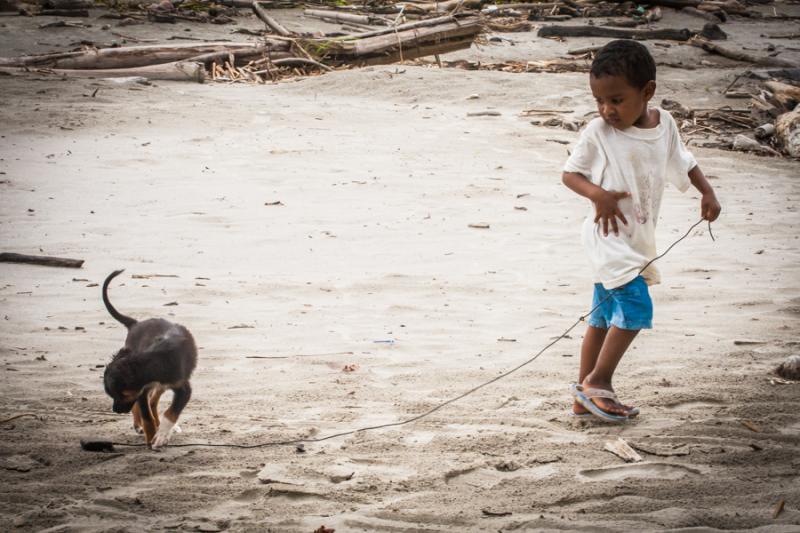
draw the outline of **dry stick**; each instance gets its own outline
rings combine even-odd
[[[284,356],[247,356],[244,358],[253,359],[284,359],[294,357],[319,357],[339,355],[353,355],[354,352],[348,351],[346,352],[334,352],[328,353],[306,354],[292,354]]]
[[[72,259],[47,256],[37,256],[13,253],[0,253],[0,262],[31,264],[54,267],[81,268],[85,260]]]
[[[311,65],[327,71],[333,71],[333,69],[319,62],[312,59],[301,58],[295,57],[290,57],[286,58],[278,59],[272,61],[273,64],[277,66],[294,66]]]
[[[701,38],[695,37],[688,41],[690,45],[698,47],[710,53],[714,53],[733,60],[751,63],[764,66],[769,66],[791,68],[799,66],[789,61],[771,57],[754,56],[743,52],[727,49]]]
[[[32,417],[37,419],[41,418],[37,415],[32,413],[23,413],[25,414],[20,414],[0,421],[0,425],[5,424],[16,419],[24,417]]]
[[[257,17],[263,21],[269,29],[282,36],[291,36],[292,33],[270,16],[262,6],[260,2],[256,1],[252,3],[252,8]]]

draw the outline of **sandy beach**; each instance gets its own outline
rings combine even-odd
[[[643,411],[637,421],[619,426],[571,418],[568,385],[576,379],[582,324],[530,365],[414,423],[311,443],[250,449],[168,446],[160,452],[118,445],[112,454],[82,451],[78,441],[88,436],[139,444],[129,416],[115,415],[101,383],[104,367],[124,340],[124,330],[104,309],[99,285],[113,269],[126,269],[109,290],[116,308],[136,318],[164,317],[189,327],[200,346],[193,396],[170,443],[255,444],[323,436],[412,418],[527,361],[589,309],[592,279],[578,234],[589,206],[560,183],[561,168],[579,133],[532,125],[525,108],[564,109],[581,118],[595,109],[585,73],[517,74],[401,64],[358,69],[263,86],[159,82],[149,85],[89,79],[62,81],[38,75],[0,77],[0,238],[4,251],[85,259],[81,270],[0,264],[0,419],[27,414],[0,427],[0,531],[316,531],[321,525],[339,531],[800,531],[800,384],[776,382],[773,370],[785,357],[800,353],[800,214],[800,163],[791,160],[689,146],[717,191],[724,213],[711,229],[702,224],[658,263],[665,282],[651,288],[656,310],[654,329],[640,334],[614,377],[618,393]],[[670,97],[699,108],[730,104],[719,92],[740,72],[721,60],[718,66],[695,70],[660,67],[656,102]],[[506,34],[518,44],[489,44],[445,57],[474,59],[545,58],[555,50],[604,40],[545,41],[532,34]],[[700,219],[698,194],[667,189],[657,232],[661,251]],[[759,40],[757,22],[731,22],[725,28],[735,43]],[[603,448],[619,436],[634,447],[644,460],[628,464]],[[40,46],[5,35],[0,56],[43,51]],[[694,47],[655,48],[661,58],[709,59]],[[467,116],[488,109],[500,116]]]

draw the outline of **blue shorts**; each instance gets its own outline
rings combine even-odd
[[[642,276],[638,277],[626,284],[615,289],[607,290],[599,283],[595,284],[592,307],[596,307],[587,320],[588,324],[597,328],[608,329],[612,326],[622,329],[635,330],[652,328],[653,307],[647,284]]]

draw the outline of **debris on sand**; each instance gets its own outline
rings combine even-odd
[[[788,380],[796,381],[800,381],[800,355],[793,355],[788,358],[776,368],[776,373],[781,377]]]

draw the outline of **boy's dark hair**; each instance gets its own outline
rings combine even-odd
[[[632,40],[625,39],[611,41],[598,51],[592,63],[590,73],[597,78],[605,76],[623,76],[629,84],[640,89],[644,87],[648,81],[656,80],[656,66],[653,58],[646,47],[640,43]]]

